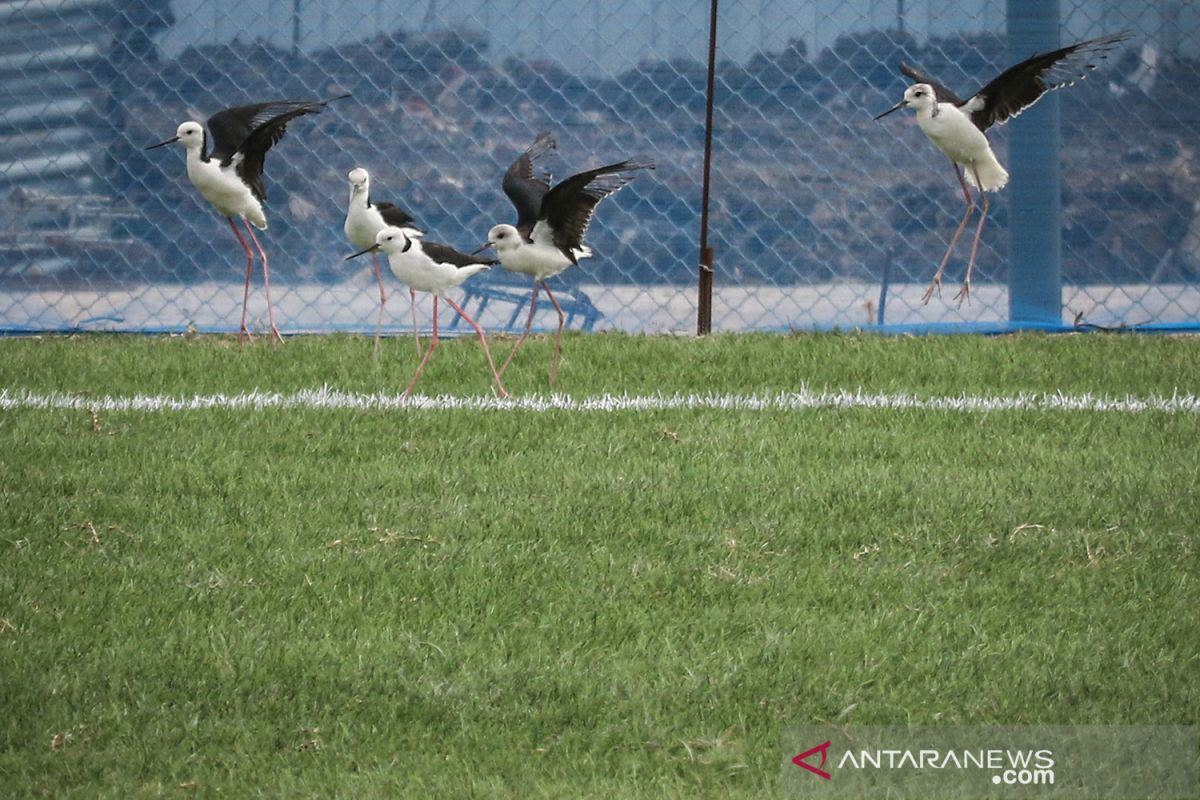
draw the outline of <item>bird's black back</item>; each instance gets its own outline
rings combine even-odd
[[[422,251],[437,263],[448,263],[460,268],[474,264],[493,265],[498,262],[494,259],[490,259],[464,253],[448,245],[421,239],[420,243]]]
[[[550,132],[541,132],[530,147],[516,159],[507,171],[503,179],[502,186],[503,190],[517,210],[518,218],[516,226],[523,238],[528,238],[539,217],[543,198],[550,189],[551,176],[546,173],[535,175],[533,163],[539,156],[556,147],[556,141]]]
[[[381,215],[387,225],[404,228],[419,228],[414,218],[405,210],[399,206],[389,202],[372,203],[368,196],[368,206],[373,206]]]

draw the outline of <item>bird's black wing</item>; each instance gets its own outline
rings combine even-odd
[[[207,124],[213,140],[212,156],[218,158],[223,164],[227,164],[236,152],[241,149],[246,140],[254,130],[278,116],[294,110],[320,104],[313,101],[279,100],[224,109],[208,119]]]
[[[227,165],[256,124],[261,124],[269,115],[272,109],[278,111],[286,108],[286,104],[281,101],[226,108],[207,119],[207,125],[212,144],[211,157],[217,158],[223,165]]]
[[[518,217],[516,226],[523,237],[527,238],[538,218],[543,198],[550,189],[550,174],[535,175],[533,162],[547,151],[556,147],[556,141],[550,132],[541,132],[529,148],[517,158],[505,173],[502,184],[503,190],[517,210]]]
[[[421,250],[437,263],[448,263],[458,267],[463,267],[475,264],[493,265],[498,262],[494,259],[489,259],[463,253],[448,245],[429,241],[421,240]]]
[[[653,161],[641,161],[632,159],[579,173],[566,179],[547,192],[542,201],[541,217],[545,219],[553,232],[553,242],[572,262],[576,263],[574,252],[580,248],[596,206],[601,200],[619,190],[636,177],[633,172],[644,169],[655,169]]]
[[[330,102],[350,95],[341,96],[322,101],[305,101],[283,100],[230,108],[213,115],[207,122],[213,141],[212,157],[217,158],[226,167],[240,151],[244,158],[238,167],[238,173],[260,200],[264,199],[265,191],[262,179],[262,170],[266,152],[283,137],[288,122],[297,117],[321,111]]]
[[[1036,55],[1006,70],[986,85],[962,106],[973,122],[983,132],[994,124],[1001,124],[1016,116],[1034,104],[1047,92],[1072,85],[1098,66],[1098,62],[1119,44],[1132,37],[1129,32],[1091,39],[1046,53]]]
[[[380,214],[387,225],[404,228],[419,228],[414,218],[406,211],[402,208],[390,202],[382,202],[373,204]],[[369,197],[367,203],[371,205]]]
[[[901,72],[915,83],[922,83],[930,85],[933,89],[937,102],[948,102],[957,105],[962,105],[964,101],[955,93],[943,84],[938,81],[920,67],[911,65],[902,61],[899,68]]]

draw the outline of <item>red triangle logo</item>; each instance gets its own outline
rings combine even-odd
[[[823,770],[806,762],[806,759],[814,755],[819,752],[821,756],[820,766],[823,767],[827,759],[827,751],[831,745],[831,741],[827,741],[822,744],[812,748],[794,757],[791,761],[798,766],[826,780],[831,780],[831,775]]]

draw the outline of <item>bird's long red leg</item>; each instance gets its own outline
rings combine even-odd
[[[565,322],[565,315],[557,301],[551,292],[547,284],[543,281],[542,286],[555,309],[558,315],[558,326],[556,334],[554,352],[552,358],[550,373],[550,384],[552,388],[556,381],[557,371],[561,347],[561,339]]]
[[[273,343],[282,343],[282,337],[275,323],[269,283],[269,265],[267,255],[258,240],[248,220],[243,219],[244,224],[262,260],[264,277],[264,286],[267,302],[269,323],[273,338]]]
[[[965,227],[974,208],[974,201],[965,182],[962,171],[956,162],[952,162],[966,203],[966,210],[952,238],[949,246],[939,266],[931,284],[923,296],[922,302],[927,305],[936,289],[940,297],[941,280],[945,269],[956,245]]]
[[[963,286],[955,297],[960,307],[964,299],[969,305],[970,285],[972,272],[980,242],[982,232],[989,208],[989,202],[986,192],[982,186],[976,166],[972,162],[971,167],[980,196],[981,204],[981,213],[967,267]]]
[[[410,287],[410,295],[412,315],[413,325],[413,331],[417,354],[419,358],[422,356],[422,349],[417,318],[416,305],[416,291]]]
[[[502,366],[498,371],[498,375],[502,377],[517,353],[523,346],[530,332],[536,306],[536,302],[539,289],[539,282],[535,279],[533,286],[533,290],[530,301],[530,308],[525,328],[521,336],[516,343]]]
[[[421,376],[426,365],[430,357],[438,344],[438,295],[434,294],[433,299],[433,329],[431,341],[428,348],[422,358],[414,375],[403,396],[406,398],[411,397],[413,389]]]
[[[372,252],[372,262],[379,290],[380,300],[374,343],[374,357],[378,359],[381,347],[381,332],[386,296],[385,288],[382,277],[381,268],[378,259],[377,254]]]
[[[486,357],[492,372],[497,389],[501,398],[508,397],[508,393],[503,386],[500,375],[497,371],[488,347],[485,335],[482,329],[478,324],[467,312],[451,299],[445,298],[447,303],[464,319],[470,324],[479,336]]]
[[[243,345],[244,337],[254,341],[247,326],[247,311],[253,260],[253,254],[232,217],[226,217],[237,239],[243,248],[247,256],[247,262],[242,314],[238,338],[239,350]]]

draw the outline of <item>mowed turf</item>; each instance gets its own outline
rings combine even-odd
[[[851,724],[1185,723],[1200,717],[1200,459],[1200,415],[1189,413],[873,410],[588,412],[254,410],[124,413],[17,409],[0,412],[0,794],[15,797],[765,797],[779,794],[782,728],[823,721]],[[703,339],[592,335],[567,338],[558,391],[572,395],[861,389],[932,396],[1053,392],[1143,396],[1200,393],[1200,340],[1110,335],[912,338],[726,335]],[[326,385],[349,392],[400,392],[417,361],[411,339],[388,340],[377,363],[368,338],[308,337],[238,351],[228,338],[95,337],[0,340],[0,390],[106,395],[289,392]],[[419,388],[430,394],[488,394],[488,373],[476,342],[444,342]],[[505,377],[514,394],[547,393],[548,344],[533,342]]]

